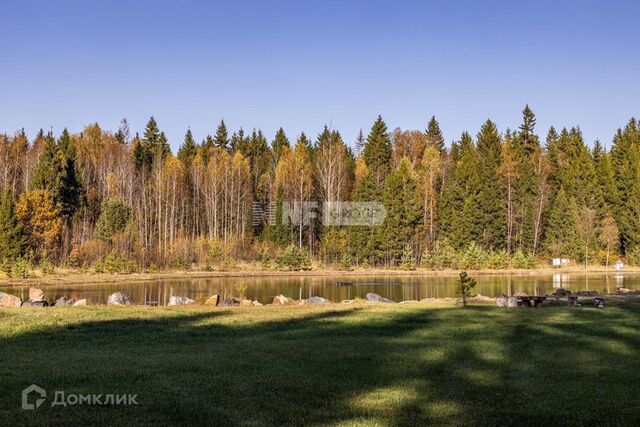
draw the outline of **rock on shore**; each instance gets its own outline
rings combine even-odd
[[[0,292],[0,306],[9,307],[20,307],[22,304],[22,300],[19,298],[13,295],[2,292]]]
[[[107,304],[110,305],[133,305],[129,296],[121,292],[115,292],[108,297],[108,301]]]

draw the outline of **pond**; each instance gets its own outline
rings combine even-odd
[[[246,297],[265,303],[272,302],[274,296],[281,294],[295,299],[322,296],[335,302],[364,296],[369,292],[374,292],[395,301],[416,300],[433,297],[440,298],[456,296],[456,276],[415,275],[411,276],[343,276],[323,277],[313,276],[249,277],[166,279],[143,282],[130,282],[47,286],[43,288],[46,298],[54,300],[62,296],[86,298],[93,304],[106,304],[108,296],[118,290],[129,295],[135,304],[143,304],[147,301],[155,301],[164,306],[172,295],[185,296],[194,299],[219,294],[225,297],[238,295],[243,288]],[[587,290],[605,293],[615,293],[618,287],[640,289],[640,274],[626,273],[592,273],[588,274],[570,273],[553,274],[503,275],[474,275],[477,282],[474,293],[492,297],[504,294],[509,295],[520,289],[531,295],[545,295],[560,287],[572,291]],[[0,290],[28,300],[28,287],[5,287]],[[352,282],[351,286],[337,286],[337,282]]]

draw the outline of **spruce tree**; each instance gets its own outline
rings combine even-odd
[[[190,129],[188,129],[185,135],[184,141],[183,145],[179,149],[177,155],[178,159],[182,162],[185,167],[189,167],[193,159],[197,153],[197,144],[196,144]]]
[[[553,202],[548,218],[545,236],[545,246],[548,252],[554,257],[562,257],[577,258],[581,248],[580,237],[580,231],[578,225],[580,221],[580,214],[578,206],[575,200],[569,196],[564,187],[561,186]]]
[[[51,134],[47,136],[47,142],[44,150],[39,160],[32,184],[32,189],[46,189],[53,197],[54,201],[60,205],[61,209],[60,213],[68,220],[79,207],[81,195],[83,191],[76,166],[76,150],[66,127],[62,133],[57,143]]]
[[[485,249],[503,249],[505,245],[506,217],[502,183],[498,173],[501,161],[501,138],[496,126],[492,121],[487,120],[482,127],[477,137],[477,152],[480,163],[479,168],[481,187],[478,197],[478,206],[482,213],[483,217],[481,228],[481,240],[477,243],[483,245]]]
[[[386,211],[386,217],[384,222],[385,232],[385,244],[386,254],[391,264],[396,265],[401,258],[405,246],[412,244],[417,228],[421,221],[422,215],[422,199],[419,192],[418,183],[410,161],[406,158],[403,158],[396,169],[391,172],[386,179],[383,194],[383,200]]]
[[[445,153],[445,142],[438,122],[435,116],[432,116],[427,125],[426,133],[429,143],[436,147],[441,153]]]
[[[356,135],[355,146],[355,155],[358,156],[362,153],[362,151],[364,148],[366,141],[364,137],[362,129],[360,129],[357,136]]]
[[[15,206],[9,192],[5,192],[0,198],[0,263],[4,260],[8,260],[12,261],[24,255],[26,247],[26,239],[23,233],[22,227],[17,218],[15,211]]]
[[[384,180],[389,172],[392,154],[392,148],[389,134],[385,123],[380,114],[374,123],[368,136],[364,149],[363,157],[366,164],[369,169],[378,189],[382,189],[384,184]]]
[[[280,127],[276,133],[275,137],[272,143],[272,148],[274,155],[274,160],[276,164],[280,158],[284,149],[286,148],[290,148],[290,143],[282,127]]]
[[[216,132],[214,139],[214,145],[219,148],[229,151],[229,145],[230,141],[228,136],[228,132],[224,120],[221,120]]]
[[[640,191],[640,127],[636,119],[631,118],[624,129],[619,129],[615,135],[611,152],[611,159],[615,174],[615,181],[617,185],[617,201],[614,216],[620,232],[621,249],[624,254],[640,246]]]
[[[459,158],[455,168],[453,190],[447,205],[452,219],[448,227],[446,220],[441,224],[447,231],[447,238],[455,248],[461,249],[473,242],[480,242],[482,237],[482,229],[484,220],[484,215],[480,205],[480,193],[482,189],[482,184],[480,170],[480,163],[477,155],[477,151],[472,139],[468,133],[464,131],[458,144],[459,150]],[[448,201],[443,199],[443,203]]]

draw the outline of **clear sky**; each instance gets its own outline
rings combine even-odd
[[[40,127],[60,132],[65,125],[74,133],[93,121],[113,131],[124,116],[129,120],[132,131],[142,131],[149,116],[154,115],[176,150],[189,126],[198,140],[213,132],[222,116],[231,130],[261,128],[270,139],[281,125],[292,140],[303,130],[314,138],[325,124],[340,131],[350,144],[361,127],[367,133],[377,114],[381,114],[390,128],[424,129],[429,116],[436,114],[448,143],[466,129],[475,135],[483,121],[491,117],[501,129],[518,127],[525,102],[530,104],[538,118],[537,132],[544,137],[549,126],[580,126],[588,143],[599,138],[607,147],[615,130],[640,113],[640,1],[386,1],[331,0],[206,2],[202,1],[67,1],[1,1],[0,10],[0,131],[12,133],[23,126],[31,138]]]

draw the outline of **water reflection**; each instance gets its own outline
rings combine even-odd
[[[456,276],[400,276],[356,277],[277,277],[182,279],[141,282],[49,286],[44,289],[46,298],[55,299],[64,296],[89,299],[94,304],[106,304],[109,294],[119,291],[127,293],[137,305],[149,302],[166,305],[172,295],[185,296],[194,299],[220,294],[223,298],[243,294],[247,297],[265,303],[271,302],[274,296],[281,294],[296,299],[320,296],[336,301],[364,296],[371,291],[396,301],[451,297],[457,296]],[[519,289],[531,295],[541,295],[554,292],[557,288],[564,288],[572,291],[587,290],[610,293],[623,286],[632,289],[640,289],[640,274],[564,274],[475,276],[477,283],[474,293],[493,297],[504,294],[511,296]],[[28,287],[13,287],[0,290],[17,295],[24,299],[28,298]],[[353,282],[352,286],[336,286],[337,281]]]

